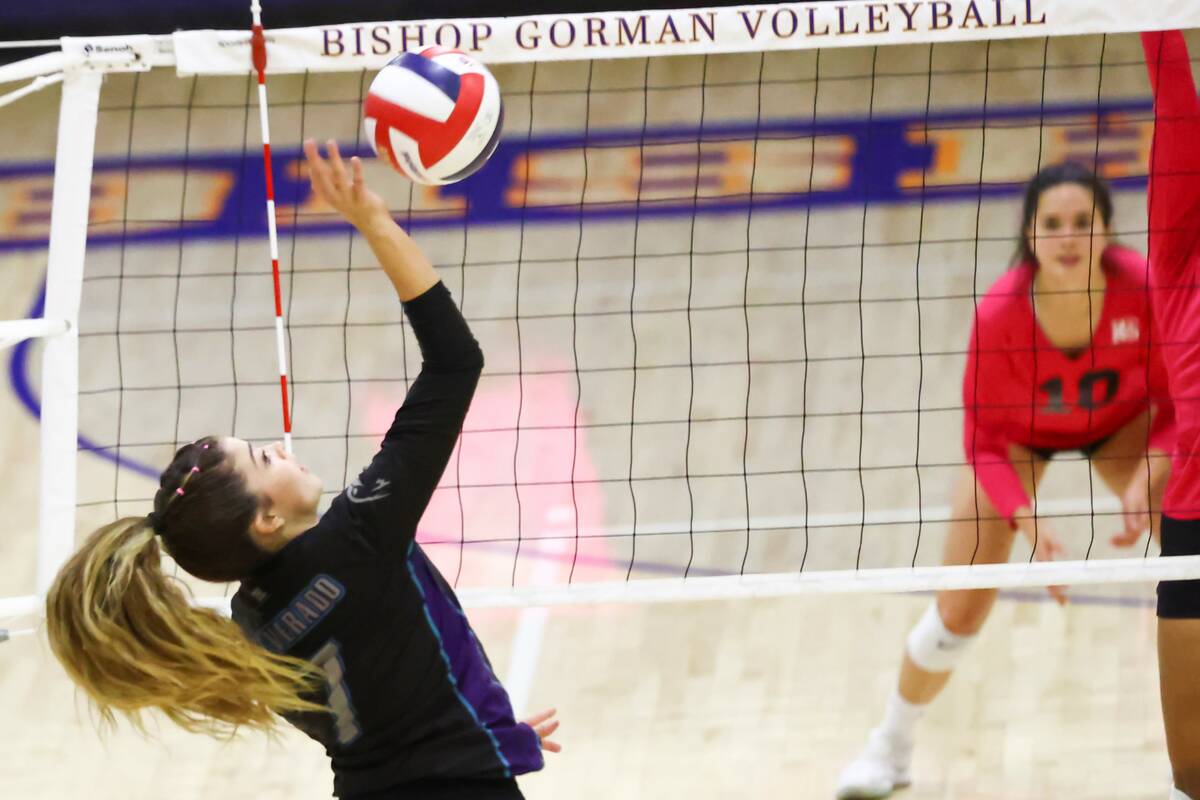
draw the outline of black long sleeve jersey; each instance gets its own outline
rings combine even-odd
[[[539,740],[530,726],[515,722],[511,705],[449,585],[415,542],[416,527],[448,462],[482,369],[483,354],[443,283],[403,306],[421,348],[423,365],[372,463],[334,501],[317,525],[287,544],[240,587],[232,602],[234,619],[251,638],[273,651],[301,657],[321,667],[327,679],[326,694],[318,699],[331,712],[291,715],[289,721],[325,746],[335,775],[334,793],[343,798],[433,779],[507,778],[543,767]]]

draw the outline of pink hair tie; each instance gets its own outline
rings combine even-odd
[[[181,482],[181,484],[177,489],[175,494],[178,496],[184,495],[184,487],[194,474],[198,474],[201,470],[198,466],[194,466],[190,470],[184,477]]]

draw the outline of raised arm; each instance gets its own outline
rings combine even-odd
[[[422,252],[391,216],[382,199],[365,185],[362,163],[357,156],[352,158],[349,171],[342,159],[336,142],[331,139],[326,142],[328,160],[322,157],[314,140],[310,139],[303,143],[313,191],[319,198],[331,206],[359,231],[370,246],[396,290],[400,300],[404,303],[421,295],[439,281],[436,273]]]
[[[1177,275],[1200,250],[1200,100],[1197,95],[1185,40],[1180,31],[1142,33],[1142,40],[1155,101],[1155,128],[1150,160],[1149,199],[1150,257],[1153,274],[1161,278]]]
[[[438,482],[456,443],[483,365],[483,354],[450,294],[422,252],[393,219],[381,199],[364,184],[361,161],[354,157],[348,171],[333,141],[327,143],[328,160],[321,158],[314,141],[304,143],[314,192],[341,213],[366,239],[395,288],[422,352],[422,367],[388,431],[377,455],[354,483],[334,502],[336,507],[361,521],[365,536],[381,547],[407,546]]]

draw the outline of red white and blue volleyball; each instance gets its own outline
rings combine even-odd
[[[404,53],[389,62],[373,79],[365,102],[364,123],[366,134],[376,154],[413,181],[423,184],[440,185],[459,181],[480,169],[495,149],[501,133],[503,112],[500,89],[493,75],[480,63],[461,51],[434,47],[418,53]]]

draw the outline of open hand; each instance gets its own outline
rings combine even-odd
[[[308,162],[310,182],[315,195],[336,210],[349,222],[361,230],[365,225],[382,217],[389,217],[387,209],[382,199],[365,185],[362,162],[357,156],[351,158],[349,171],[341,157],[337,144],[332,138],[326,142],[327,158],[322,157],[315,140],[309,139],[304,142],[304,151]]]
[[[1156,516],[1170,470],[1170,458],[1159,451],[1151,450],[1144,461],[1134,473],[1121,498],[1124,530],[1111,538],[1112,545],[1127,547],[1135,545],[1148,528],[1157,541],[1159,534]],[[1155,510],[1150,509],[1153,497]]]
[[[560,722],[554,718],[557,712],[554,708],[533,715],[523,722],[531,727],[538,736],[542,749],[547,751],[556,753],[561,752],[562,746],[548,738],[558,729]]]
[[[1034,550],[1034,559],[1038,561],[1052,561],[1062,556],[1064,551],[1060,541],[1045,522],[1040,522],[1025,509],[1019,509],[1014,516],[1014,522],[1030,543]],[[1060,605],[1065,605],[1067,601],[1067,592],[1065,586],[1048,586],[1047,590],[1053,599]]]
[[[1147,529],[1152,527],[1149,506],[1149,482],[1135,478],[1122,497],[1124,530],[1111,538],[1112,544],[1122,547],[1129,547],[1135,545]]]

